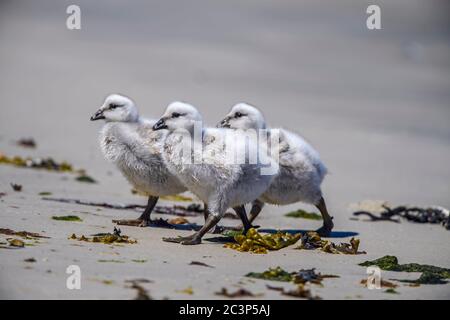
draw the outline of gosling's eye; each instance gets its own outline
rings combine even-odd
[[[243,114],[239,112],[236,112],[235,114],[235,118],[239,118],[243,116]]]
[[[181,114],[176,112],[175,112],[173,113],[172,114],[172,118],[177,118],[181,116]]]
[[[111,103],[109,106],[110,107],[108,108],[112,110],[117,108],[121,106],[121,105]]]

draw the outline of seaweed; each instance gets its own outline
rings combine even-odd
[[[194,265],[206,267],[212,268],[216,268],[212,266],[202,262],[196,261],[192,261],[188,264],[190,265]]]
[[[261,273],[255,272],[251,272],[246,275],[246,277],[254,278],[259,279],[276,281],[287,282],[293,281],[293,277],[292,273],[286,271],[280,267],[279,266],[274,268],[269,268],[269,269]]]
[[[82,174],[74,179],[77,181],[87,183],[97,183],[97,181],[91,177],[86,174]]]
[[[310,212],[300,209],[297,210],[286,214],[285,215],[286,217],[299,218],[301,218],[313,220],[322,220],[322,216],[316,213]]]
[[[131,283],[131,284],[130,288],[133,289],[137,290],[137,294],[134,300],[153,300],[147,291],[147,290],[140,285],[141,282],[149,282],[148,280],[144,279],[142,279],[146,281],[138,280],[130,280],[126,281]]]
[[[39,192],[38,195],[41,196],[48,196],[53,194],[50,192],[45,191],[43,192]]]
[[[363,266],[372,266],[374,265],[380,267],[380,269],[384,270],[393,271],[400,271],[399,268],[398,260],[395,256],[391,256],[387,255],[380,258],[370,261],[366,261],[358,264],[358,265]]]
[[[0,228],[0,234],[8,235],[19,236],[26,239],[41,238],[50,238],[50,237],[39,235],[41,234],[25,231],[18,231],[18,232],[11,229],[4,228]]]
[[[291,290],[287,290],[282,287],[276,287],[268,285],[266,285],[266,288],[270,290],[279,291],[282,295],[294,297],[299,298],[305,298],[311,300],[318,300],[322,299],[318,296],[313,296],[310,290],[311,289],[306,288],[305,284],[299,283],[301,284],[297,284],[296,288]]]
[[[36,261],[36,259],[32,257],[30,258],[24,259],[24,262],[33,263],[37,262]]]
[[[77,216],[73,215],[68,215],[66,216],[52,216],[53,221],[54,220],[61,221],[74,221],[79,222],[83,221],[82,219]]]
[[[246,289],[242,288],[239,288],[237,291],[233,292],[229,292],[228,289],[227,289],[223,287],[220,292],[215,292],[216,295],[223,296],[229,298],[248,297],[258,297],[264,295],[262,294],[254,294]]]
[[[133,282],[140,283],[153,283],[153,281],[145,278],[137,278],[139,279],[135,279],[125,280],[126,283],[135,283]]]
[[[36,144],[35,140],[32,138],[22,138],[18,140],[17,139],[16,144],[19,146],[27,148],[36,148],[37,145]]]
[[[427,265],[415,263],[399,264],[397,257],[388,255],[372,261],[366,261],[359,264],[361,266],[377,266],[383,270],[401,272],[422,272],[421,276],[415,280],[396,280],[402,282],[414,284],[444,284],[448,282],[443,280],[450,278],[450,269],[446,268],[439,267],[431,265]]]
[[[11,238],[13,239],[7,239],[7,242],[8,240],[10,246],[15,247],[24,247],[25,245],[24,241],[17,239]]]
[[[399,294],[395,289],[391,288],[387,289],[384,291],[385,293],[394,294]]]
[[[247,274],[246,277],[249,277],[259,279],[276,281],[287,282],[292,282],[296,284],[315,283],[313,284],[321,285],[323,279],[328,278],[337,278],[340,276],[334,275],[323,275],[320,273],[316,273],[315,268],[309,269],[301,269],[295,272],[289,272],[279,267],[271,268],[261,273],[253,272]]]
[[[123,263],[125,262],[121,260],[109,259],[110,260],[104,259],[101,259],[97,260],[97,262],[104,263]]]
[[[77,172],[73,169],[72,165],[64,161],[59,163],[54,160],[50,157],[44,158],[34,158],[28,157],[24,158],[19,156],[9,157],[5,155],[0,153],[0,164],[15,165],[13,166],[28,168],[39,169],[43,169],[51,171],[68,172]]]
[[[116,243],[124,243],[133,244],[137,243],[137,240],[132,239],[125,235],[121,235],[121,233],[120,229],[118,229],[114,228],[114,232],[112,234],[110,233],[105,233],[93,235],[92,239],[83,235],[82,235],[78,237],[74,234],[73,234],[68,238],[74,240],[90,242],[97,243],[111,244]]]
[[[393,208],[391,208],[385,204],[381,206],[384,210],[378,216],[371,212],[367,211],[358,211],[353,213],[354,216],[367,215],[371,221],[384,221],[401,222],[397,219],[392,218],[397,216],[413,222],[420,223],[442,224],[447,230],[450,230],[450,214],[448,209],[438,206],[434,206],[425,208],[415,207],[400,206]]]
[[[434,274],[439,276],[442,278],[450,278],[450,269],[429,265],[420,264],[416,263],[400,264],[399,265],[397,257],[388,255],[380,258],[372,261],[366,261],[359,264],[361,266],[372,266],[374,265],[380,267],[380,269],[389,271],[408,272],[426,272],[430,274]]]
[[[306,288],[305,284],[298,284],[295,289],[291,290],[284,290],[284,288],[281,292],[282,295],[294,297],[299,298],[304,298],[310,300],[319,300],[322,298],[318,296],[313,296],[309,288]]]
[[[426,271],[421,274],[419,278],[414,280],[400,279],[394,279],[400,282],[409,283],[414,285],[429,284],[445,284],[448,282],[444,280],[445,278],[440,274]]]
[[[255,228],[251,228],[246,235],[240,234],[235,236],[234,239],[237,243],[228,243],[224,245],[224,247],[231,248],[238,251],[245,252],[250,252],[259,254],[263,254],[268,253],[269,250],[278,250],[288,246],[296,243],[300,238],[301,234],[292,235],[287,233],[278,232],[274,234],[261,235]]]
[[[181,290],[178,290],[175,292],[179,293],[191,295],[193,295],[194,292],[192,287],[190,286],[185,289]]]
[[[300,283],[305,284],[303,283],[309,282],[320,285],[321,284],[323,279],[328,278],[339,278],[339,276],[335,275],[323,275],[320,273],[316,273],[315,268],[311,268],[313,269],[302,269],[297,272],[293,273],[292,274],[292,281],[297,284]]]
[[[147,261],[147,259],[132,259],[133,262],[138,263],[146,263]]]
[[[367,252],[363,251],[359,252],[358,250],[360,242],[360,240],[352,237],[349,242],[350,243],[341,243],[337,245],[329,241],[325,242],[322,248],[322,251],[329,253],[336,254],[349,254],[353,255],[360,254],[364,254]]]
[[[302,235],[300,245],[296,249],[312,250],[316,249],[320,249],[325,252],[333,254],[353,254],[351,255],[360,254],[365,254],[366,252],[362,251],[358,251],[359,247],[360,241],[359,239],[351,238],[350,243],[344,243],[336,244],[330,241],[326,240],[322,240],[317,232],[307,232]]]
[[[24,158],[19,156],[9,157],[1,153],[0,154],[0,164],[12,165],[18,167],[24,168],[41,169],[51,171],[72,173],[80,175],[76,179],[77,181],[91,183],[96,183],[96,181],[91,177],[87,175],[84,169],[74,169],[72,165],[65,161],[59,162],[50,157],[42,158],[36,158],[26,157]]]
[[[23,188],[23,186],[19,184],[11,183],[10,184],[13,190],[17,192],[21,192]]]
[[[245,252],[260,253],[264,254],[271,250],[278,250],[288,246],[294,244],[301,239],[301,244],[295,249],[304,249],[309,250],[316,249],[320,249],[325,252],[335,254],[365,254],[366,252],[362,251],[358,251],[360,242],[360,239],[351,238],[350,242],[337,244],[327,240],[322,240],[317,232],[307,232],[303,234],[299,233],[294,235],[287,233],[278,232],[274,234],[261,235],[252,227],[245,236],[239,232],[234,234],[234,239],[237,243],[226,243],[225,247],[234,249],[238,251]]]

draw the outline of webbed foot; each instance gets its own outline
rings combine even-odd
[[[220,234],[226,229],[222,226],[220,226],[216,225],[216,226],[209,230],[208,233],[215,234]]]
[[[316,230],[316,231],[319,235],[319,236],[323,237],[327,237],[331,235],[331,232],[333,228],[333,225],[323,225],[323,226]]]
[[[201,238],[197,237],[193,237],[192,239],[183,241],[180,243],[183,245],[196,245],[201,244]]]
[[[150,220],[140,219],[132,219],[128,220],[126,219],[123,219],[119,220],[112,220],[112,222],[117,224],[118,225],[123,225],[139,227],[146,227],[150,225],[151,223],[151,221]]]
[[[179,243],[183,244],[183,242],[186,242],[194,239],[194,235],[190,235],[192,236],[181,237],[183,236],[173,237],[165,237],[161,239],[166,242]]]

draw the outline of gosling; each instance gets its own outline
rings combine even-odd
[[[321,160],[317,151],[299,135],[284,129],[279,129],[279,146],[278,150],[279,172],[266,192],[264,192],[260,198],[254,201],[250,214],[249,221],[252,223],[261,211],[265,203],[280,205],[285,205],[298,202],[302,202],[315,205],[319,210],[323,219],[323,225],[316,231],[322,236],[329,236],[334,226],[332,219],[329,214],[326,205],[321,189],[321,184],[327,172],[327,169]],[[252,130],[266,129],[266,122],[262,113],[255,107],[245,103],[237,103],[226,116],[218,125],[218,127],[244,130],[254,129]]]
[[[135,104],[130,98],[117,94],[113,94],[108,96],[97,112],[91,117],[90,121],[105,120],[99,136],[100,146],[104,157],[109,161],[115,164],[120,171],[136,190],[149,195],[146,208],[139,218],[131,220],[112,220],[118,224],[143,227],[151,224],[150,216],[158,200],[162,196],[178,194],[187,190],[176,176],[172,175],[167,169],[161,157],[161,150],[163,145],[164,137],[168,132],[164,130],[156,132],[151,129],[156,121],[141,118]]]
[[[222,136],[228,130],[213,128],[204,128],[202,124],[202,117],[194,106],[180,102],[174,102],[168,106],[163,116],[152,128],[156,131],[165,129],[169,131],[164,143],[163,158],[170,172],[178,177],[187,188],[199,198],[207,204],[208,213],[204,226],[190,237],[164,238],[163,241],[180,243],[184,245],[193,245],[200,244],[205,233],[216,225],[224,215],[226,210],[231,207],[237,212],[244,225],[244,232],[248,231],[251,225],[248,220],[243,205],[259,197],[269,186],[273,179],[274,175],[262,174],[262,163],[278,168],[277,164],[269,156],[255,164],[251,164],[246,156],[244,165],[233,162],[227,162],[224,150],[227,146]],[[249,154],[257,148],[256,142],[248,139],[247,144],[241,139],[236,139],[231,142],[240,150],[244,150],[240,144],[248,146]]]

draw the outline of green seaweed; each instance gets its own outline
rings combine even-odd
[[[104,263],[124,263],[124,261],[112,259],[106,260],[108,259],[101,259],[96,261],[99,261],[97,262]]]
[[[387,289],[384,291],[385,293],[394,294],[399,294],[395,289],[391,288]]]
[[[315,271],[315,268],[309,269],[302,269],[298,271],[294,272],[289,272],[284,270],[279,266],[275,268],[270,268],[262,273],[252,272],[247,274],[246,277],[256,278],[257,279],[277,281],[286,282],[292,282],[298,285],[303,285],[307,283],[312,283],[320,286],[324,278],[340,278],[336,275],[323,275]]]
[[[415,263],[399,264],[397,257],[388,255],[372,261],[366,261],[358,265],[363,266],[370,266],[374,265],[379,267],[383,270],[401,272],[422,272],[421,276],[417,279],[413,280],[398,279],[397,281],[414,284],[444,284],[448,282],[443,280],[450,278],[450,269],[446,268],[439,267],[431,265],[427,265]]]
[[[396,279],[397,281],[406,283],[417,284],[445,284],[447,283],[441,275],[435,273],[424,271],[418,279],[412,280],[400,279]]]
[[[37,195],[42,196],[49,196],[53,194],[50,192],[48,192],[44,191],[46,192],[41,192]]]
[[[75,180],[80,182],[91,183],[97,183],[97,181],[91,177],[85,174],[81,174],[83,175],[78,176]]]
[[[132,259],[133,262],[138,263],[146,263],[147,261],[147,259]]]
[[[268,270],[261,273],[255,272],[251,272],[246,275],[246,277],[254,278],[258,279],[269,280],[287,282],[289,282],[293,280],[293,275],[280,267],[275,267],[277,268],[269,268]]]
[[[398,259],[394,256],[385,255],[384,257],[370,261],[366,261],[359,264],[361,266],[366,266],[366,267],[375,265],[376,266],[381,267],[379,268],[383,270],[394,271],[401,271],[399,270],[398,269]]]
[[[54,220],[61,221],[73,221],[80,222],[83,220],[77,216],[73,215],[68,215],[66,216],[52,216],[53,221]]]
[[[313,220],[322,220],[322,216],[316,213],[310,212],[300,209],[298,209],[298,210],[290,212],[284,215],[287,217],[297,218],[301,218]]]
[[[389,271],[408,272],[426,272],[432,274],[438,275],[442,278],[450,278],[450,269],[429,265],[420,264],[416,263],[400,264],[399,265],[397,257],[388,255],[381,258],[371,261],[366,261],[358,265],[363,266],[370,266],[374,265],[380,267],[380,269]]]

